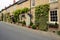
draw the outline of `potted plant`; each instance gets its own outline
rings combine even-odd
[[[53,25],[53,28],[58,28],[58,23],[56,22],[54,23],[49,23],[48,25],[52,27]]]

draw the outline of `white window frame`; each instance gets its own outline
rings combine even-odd
[[[58,22],[58,10],[56,9],[53,9],[48,12],[50,13],[50,11],[56,11],[57,10],[57,21],[51,21],[51,16],[49,13],[50,19],[49,19],[51,24],[51,22],[53,23]]]
[[[31,7],[35,7],[35,0],[32,0],[31,3]],[[33,4],[34,4],[34,5],[33,6]]]
[[[54,0],[56,1],[52,0],[53,1],[49,0],[49,3],[57,2],[59,0]]]

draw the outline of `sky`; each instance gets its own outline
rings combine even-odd
[[[13,4],[13,0],[0,0],[0,11],[6,7],[7,7],[12,4]],[[17,2],[18,0],[15,1]]]

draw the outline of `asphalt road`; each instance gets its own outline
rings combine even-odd
[[[48,34],[36,31],[35,31],[31,29],[26,28],[17,26],[15,25],[7,24],[3,22],[0,22],[0,40],[60,40],[60,39],[57,38],[53,35]]]

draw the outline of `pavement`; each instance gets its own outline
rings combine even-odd
[[[8,23],[4,22],[0,22],[0,40],[60,40],[60,36],[57,35],[50,32],[46,32],[38,30],[35,30],[24,27],[13,24]]]

